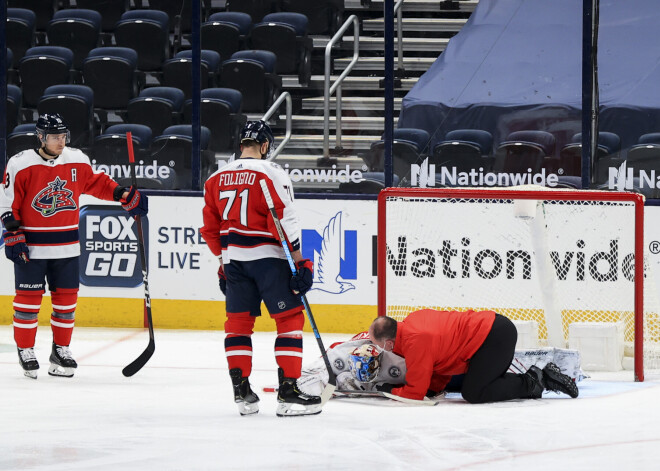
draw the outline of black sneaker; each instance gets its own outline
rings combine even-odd
[[[239,412],[242,415],[249,415],[257,413],[259,410],[259,398],[251,389],[248,377],[242,377],[242,370],[239,368],[234,368],[229,371],[234,391],[234,399],[238,406]]]
[[[53,343],[50,358],[51,365],[48,371],[49,375],[53,376],[72,377],[78,365],[74,359],[68,346],[60,346]]]
[[[579,394],[578,387],[570,376],[563,374],[557,365],[551,362],[546,365],[543,369],[543,380],[545,384],[545,388],[550,391],[561,392],[568,395],[572,398],[577,398]]]
[[[34,348],[24,348],[26,349],[17,348],[18,352],[19,362],[24,371],[25,376],[33,379],[37,379],[37,370],[39,369],[39,365],[34,352]]]
[[[281,367],[278,371],[279,380],[278,397],[278,405],[276,415],[280,417],[288,416],[309,415],[319,414],[321,411],[321,397],[309,395],[299,390],[297,384],[296,378],[288,378],[284,377]]]
[[[537,399],[542,397],[542,393],[545,388],[544,378],[543,371],[534,365],[532,365],[527,371],[524,376],[528,384],[529,398]]]

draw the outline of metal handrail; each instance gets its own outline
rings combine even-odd
[[[261,119],[267,122],[278,109],[282,102],[286,100],[286,127],[285,136],[279,144],[271,153],[267,160],[273,160],[278,156],[290,139],[292,134],[292,99],[290,93],[285,91],[281,93],[277,99]]]
[[[404,69],[403,64],[403,52],[402,29],[402,7],[404,0],[398,0],[394,7],[394,12],[397,16],[397,34],[398,46],[397,44],[398,56],[397,60],[399,65],[397,67],[400,71]]]
[[[345,78],[353,68],[359,59],[359,21],[357,15],[351,15],[338,30],[326,46],[325,55],[324,105],[324,130],[323,155],[325,158],[329,157],[330,97],[332,93],[336,92],[336,148],[341,148],[341,84]],[[344,33],[353,24],[354,36],[353,59],[342,73],[331,86],[330,84],[331,62],[331,54],[333,45],[342,38]]]

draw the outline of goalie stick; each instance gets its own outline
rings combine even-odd
[[[426,406],[434,406],[440,403],[444,397],[443,393],[432,398],[425,397],[424,399],[418,400],[407,398],[382,391],[370,391],[348,390],[335,390],[334,395],[335,398],[350,398],[371,397],[384,398],[411,405]]]
[[[121,371],[125,377],[130,377],[137,373],[148,361],[155,351],[155,342],[151,309],[151,303],[148,282],[148,273],[144,237],[142,229],[142,222],[140,216],[135,216],[137,227],[138,247],[141,263],[144,288],[144,309],[147,321],[149,332],[149,342],[145,350],[132,362]],[[132,182],[133,187],[137,189],[137,181],[135,167],[135,161],[132,140],[132,132],[126,133],[128,151]]]
[[[323,405],[329,400],[336,388],[336,378],[329,361],[325,348],[323,344],[308,302],[305,295],[301,293],[300,297],[316,339],[329,375],[328,382],[321,395],[321,404]],[[294,263],[279,219],[277,215],[269,189],[265,180],[260,181],[266,202],[272,217],[282,246],[292,273],[295,277],[297,271]]]

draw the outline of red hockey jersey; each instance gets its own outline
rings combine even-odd
[[[53,159],[45,159],[35,150],[26,150],[12,157],[8,162],[0,194],[0,215],[13,211],[13,217],[21,222],[21,229],[25,233],[30,259],[56,259],[80,256],[79,231],[79,199],[81,194],[89,194],[103,200],[113,200],[113,190],[119,185],[104,173],[95,171],[91,165],[89,159],[81,150],[65,147],[61,155]]]
[[[233,260],[247,261],[269,258],[286,258],[283,251],[260,184],[260,180],[265,180],[271,193],[276,211],[292,250],[298,250],[300,246],[300,230],[298,220],[293,207],[293,194],[291,181],[280,165],[268,161],[246,158],[242,158],[231,162],[211,175],[205,185],[203,217],[204,225],[201,229],[201,233],[214,255],[222,257],[225,264]]]

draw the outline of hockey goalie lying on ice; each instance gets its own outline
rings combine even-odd
[[[330,346],[327,351],[328,358],[337,379],[337,390],[342,391],[369,392],[376,391],[382,384],[405,385],[406,365],[404,358],[389,351],[380,352],[371,342],[367,332],[363,332],[344,342],[338,342]],[[532,350],[516,350],[510,371],[518,373],[526,371],[533,365],[541,369],[551,362],[557,365],[563,373],[569,376],[577,383],[586,377],[580,367],[580,356],[578,351],[554,348],[540,348]],[[316,361],[303,367],[301,376],[298,380],[298,387],[307,394],[320,395],[328,382],[328,373],[323,360],[320,356]],[[463,375],[455,375],[443,391],[429,391],[426,396],[431,397],[444,393],[460,392]]]

